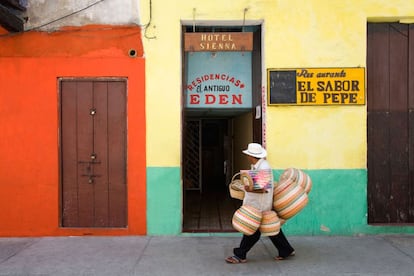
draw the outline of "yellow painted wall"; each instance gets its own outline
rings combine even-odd
[[[246,24],[263,21],[263,86],[266,86],[266,68],[341,67],[366,67],[366,25],[368,21],[414,21],[414,0],[300,0],[224,1],[215,0],[205,1],[184,0],[170,1],[152,0],[151,20],[143,38],[146,61],[147,167],[180,167],[181,131],[181,100],[183,90],[182,86],[181,25],[183,21],[199,23],[209,21],[209,25],[219,25],[232,20],[234,25],[242,24],[245,10]],[[366,168],[366,106],[268,106],[266,117],[266,143],[269,154],[268,158],[275,169],[293,166],[310,169],[331,168]],[[142,24],[149,23],[150,13],[148,1],[141,1],[140,5]]]

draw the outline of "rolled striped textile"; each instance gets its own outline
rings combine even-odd
[[[260,231],[263,236],[270,236],[277,235],[280,231],[281,223],[279,218],[276,212],[272,210],[268,210],[270,211],[263,211],[262,214],[262,220],[260,225],[259,228]]]
[[[291,181],[295,181],[299,185],[303,187],[306,193],[309,193],[312,187],[312,181],[309,175],[302,170],[295,168],[289,168],[285,170],[284,170],[281,175],[280,177],[280,181],[290,179]]]
[[[309,193],[312,187],[312,181],[309,175],[302,171],[303,170],[298,170],[298,176],[296,182],[297,180],[298,185],[299,185],[304,188],[305,192],[308,193]]]
[[[288,168],[284,170],[280,176],[280,181],[288,179],[293,179],[291,180],[296,181],[298,174],[298,169],[294,168]]]
[[[251,235],[255,233],[259,227],[262,219],[262,212],[259,210],[251,206],[243,205],[234,213],[232,220],[232,224],[235,229],[240,232],[246,235]]]
[[[274,190],[273,201],[273,208],[277,213],[279,217],[286,220],[292,217],[298,213],[307,205],[308,201],[308,196],[304,189],[296,182],[291,179],[282,180]]]
[[[292,186],[296,185],[296,181],[291,178],[285,178],[287,179],[282,179],[277,183],[275,183],[274,190],[274,195],[282,193],[285,189],[289,189]]]
[[[280,205],[280,207],[277,211],[277,214],[282,218],[286,220],[291,218],[300,212],[308,203],[309,199],[308,200],[308,195],[303,191],[300,195],[294,198],[290,201],[286,202],[286,205]]]

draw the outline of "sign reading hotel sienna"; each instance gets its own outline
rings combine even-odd
[[[202,51],[207,51],[211,52],[220,51],[251,51],[253,48],[253,33],[249,32],[225,32],[199,33],[185,33],[185,51],[195,52]]]
[[[293,105],[365,105],[365,69],[358,67],[356,68],[312,68],[290,69],[268,69],[268,100],[269,104],[278,105],[288,104]]]

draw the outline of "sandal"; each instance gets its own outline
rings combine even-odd
[[[230,256],[225,259],[226,262],[232,264],[246,263],[247,261],[246,259],[242,259],[234,255],[235,256]]]
[[[295,256],[295,251],[294,251],[286,257],[277,256],[276,255],[275,260],[281,261],[279,260],[284,260],[288,257],[293,256]]]

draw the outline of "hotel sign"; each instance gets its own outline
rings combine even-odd
[[[252,51],[253,47],[253,33],[249,32],[214,32],[210,33],[184,33],[184,40],[185,51],[195,52],[204,51],[214,52],[219,51]]]
[[[290,69],[268,69],[268,103],[271,105],[348,105],[365,105],[365,68],[312,68]]]

